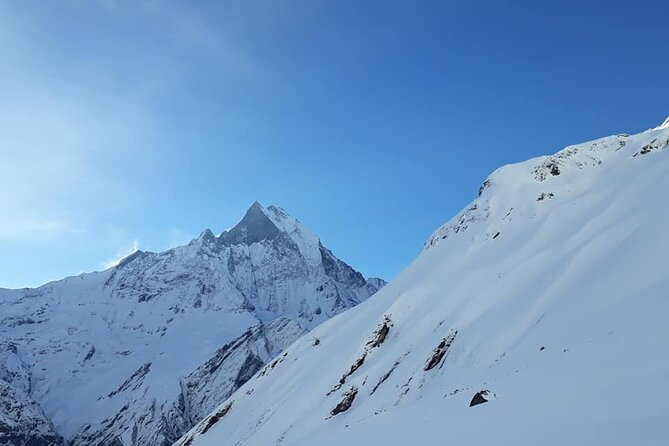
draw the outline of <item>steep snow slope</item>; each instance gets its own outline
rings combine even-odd
[[[217,237],[208,229],[189,244],[162,253],[136,252],[111,270],[72,277],[31,290],[0,290],[0,340],[14,347],[17,358],[24,364],[30,385],[25,395],[38,403],[63,437],[72,445],[166,445],[176,440],[268,361],[313,326],[371,296],[384,282],[366,279],[323,247],[318,237],[281,209],[254,204],[236,226]]]
[[[298,446],[444,444],[642,445],[666,445],[666,423],[669,412],[669,357],[665,341],[669,338],[669,207],[669,128],[658,128],[633,136],[619,135],[569,147],[554,155],[500,168],[484,182],[478,198],[430,237],[423,252],[401,275],[366,302],[328,321],[298,341],[256,375],[176,444],[182,446]]]

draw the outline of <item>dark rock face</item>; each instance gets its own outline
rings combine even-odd
[[[320,251],[323,264],[326,274],[338,282],[349,283],[359,287],[365,286],[366,282],[362,274],[355,270],[345,263],[335,257],[331,251],[319,244]]]
[[[431,356],[428,360],[424,368],[425,372],[430,370],[441,364],[443,359],[446,355],[452,343],[457,335],[457,330],[455,330],[442,340],[434,350]]]
[[[491,183],[491,181],[490,179],[486,179],[480,187],[479,189],[478,196],[480,197],[487,188],[490,187]]]
[[[258,371],[266,364],[260,358],[254,354],[250,354],[245,360],[234,381],[236,387],[239,388],[251,378]]]
[[[391,326],[393,325],[389,315],[384,315],[384,323],[380,324],[372,335],[372,340],[371,338],[367,345],[371,348],[376,348],[380,346],[385,340],[390,331]]]
[[[233,228],[229,231],[223,233],[217,241],[226,246],[244,244],[248,245],[265,240],[271,240],[279,236],[282,233],[264,212],[262,206],[256,201],[249,209],[241,221]]]
[[[482,390],[478,392],[477,392],[472,399],[469,405],[469,407],[471,407],[482,404],[488,402],[490,397],[492,394],[490,390]]]
[[[55,430],[52,424],[44,414],[38,404],[25,393],[18,389],[14,388],[4,380],[0,380],[0,445],[7,446],[63,446],[63,440]]]
[[[550,169],[550,174],[554,176],[560,175],[560,171],[559,167],[557,163],[553,163],[548,166]]]
[[[661,139],[663,138],[654,138],[651,142],[644,146],[637,152],[632,156],[635,157],[641,155],[645,155],[654,151],[662,150],[669,146],[669,138]]]
[[[203,424],[203,427],[200,433],[203,434],[205,433],[226,415],[230,410],[232,408],[233,402],[225,405],[223,408],[206,418]]]
[[[358,387],[352,387],[343,395],[343,399],[331,410],[330,416],[335,416],[339,414],[348,410],[352,405],[358,392]]]

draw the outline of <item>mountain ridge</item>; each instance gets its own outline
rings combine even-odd
[[[32,289],[0,290],[0,335],[14,346],[27,368],[32,386],[26,394],[41,409],[70,446],[169,445],[203,416],[194,406],[212,407],[300,335],[330,317],[366,299],[384,284],[378,280],[369,281],[322,246],[318,237],[283,210],[274,206],[266,208],[255,202],[236,226],[217,237],[208,229],[187,244],[161,252],[137,251],[109,269],[70,277]],[[200,368],[217,356],[224,345],[233,345],[215,370]],[[198,372],[199,385],[187,387],[188,375]],[[16,379],[4,381],[16,388]]]
[[[286,349],[283,361],[266,366],[179,441],[176,446],[214,446],[222,441],[239,446],[328,446],[369,443],[390,446],[455,440],[483,446],[493,443],[528,445],[540,440],[543,444],[664,444],[664,413],[669,412],[669,394],[663,384],[669,377],[669,361],[656,353],[665,350],[663,340],[669,337],[666,258],[668,211],[664,205],[669,187],[669,129],[656,128],[634,135],[620,134],[568,147],[555,154],[500,168],[485,180],[478,197],[430,236],[419,256],[379,293],[354,308],[327,321]]]

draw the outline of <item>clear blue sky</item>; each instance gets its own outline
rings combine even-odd
[[[669,113],[669,36],[666,24],[669,2],[663,1],[327,1],[170,1],[0,0],[0,287],[32,286],[68,275],[99,269],[133,247],[157,251],[185,242],[208,227],[218,233],[235,223],[254,200],[283,207],[320,235],[325,245],[365,274],[391,278],[416,256],[428,235],[474,198],[483,179],[500,165],[554,152],[566,145],[618,132],[637,132],[658,125]]]

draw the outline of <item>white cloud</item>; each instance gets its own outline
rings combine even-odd
[[[123,248],[119,250],[115,256],[103,262],[102,266],[105,270],[118,265],[123,259],[136,252],[139,250],[139,243],[137,240],[133,240],[132,244]]]

